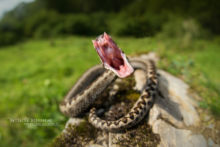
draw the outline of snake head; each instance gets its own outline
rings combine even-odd
[[[104,33],[96,38],[96,39],[92,41],[95,48],[105,68],[110,70],[114,72],[115,74],[121,78],[124,78],[132,74],[134,70],[133,68],[128,61],[125,54],[122,51],[112,39],[107,33]]]

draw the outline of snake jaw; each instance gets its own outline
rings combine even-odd
[[[92,41],[95,48],[105,68],[110,70],[114,72],[115,74],[121,78],[124,78],[132,74],[134,70],[133,68],[128,61],[125,54],[121,51],[121,50],[107,33],[103,33],[105,34],[101,35],[94,40]]]

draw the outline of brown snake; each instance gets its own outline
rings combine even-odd
[[[142,120],[146,114],[154,104],[158,84],[155,63],[151,60],[143,60],[134,58],[130,60],[131,66],[135,69],[143,69],[146,73],[147,79],[146,84],[143,89],[139,98],[131,109],[129,113],[117,120],[113,121],[104,120],[97,116],[95,107],[91,109],[89,115],[89,122],[97,128],[108,131],[117,131],[125,129],[133,126]],[[118,77],[111,69],[107,70],[100,65],[96,65],[83,74],[81,78],[77,82],[69,92],[64,99],[64,100],[60,105],[60,109],[64,114],[72,117],[76,117],[89,108],[89,106],[93,104],[98,96]]]

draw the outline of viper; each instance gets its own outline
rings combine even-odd
[[[93,39],[93,44],[101,60],[102,64],[93,67],[89,69],[83,74],[72,88],[68,93],[60,104],[60,108],[61,112],[68,116],[73,117],[77,117],[88,109],[104,91],[108,86],[116,80],[116,78],[125,78],[131,75],[136,69],[140,69],[145,71],[146,77],[145,85],[141,92],[141,95],[127,114],[117,120],[111,121],[102,119],[97,115],[96,108],[94,107],[90,109],[89,116],[88,120],[93,126],[102,130],[109,131],[118,131],[129,128],[135,125],[142,120],[149,111],[153,105],[156,97],[158,87],[158,83],[155,63],[151,60],[146,60],[135,58],[128,59],[122,51],[112,39],[108,34],[104,33],[98,37],[94,41]]]

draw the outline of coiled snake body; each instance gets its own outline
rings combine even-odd
[[[107,87],[109,85],[116,79],[116,75],[112,71],[104,69],[101,65],[97,65],[88,70],[78,81],[70,91],[64,99],[64,101],[60,104],[60,108],[63,113],[71,117],[75,117],[85,111]],[[141,69],[147,71],[147,80],[146,85],[137,101],[131,109],[129,113],[123,117],[118,120],[114,121],[109,121],[100,119],[96,114],[96,108],[91,108],[89,116],[89,122],[97,128],[104,130],[111,131],[115,131],[125,129],[130,127],[138,123],[146,114],[150,109],[154,103],[155,97],[157,90],[157,86],[158,82],[157,80],[156,69],[153,61],[149,60],[144,61],[138,60],[131,60],[131,63],[135,69]],[[86,87],[88,84],[92,84],[90,86]]]
[[[131,109],[126,115],[119,119],[114,121],[104,120],[97,116],[95,107],[91,109],[89,115],[89,122],[97,128],[108,131],[117,131],[125,129],[133,126],[142,120],[143,118],[153,105],[154,103],[157,90],[157,86],[158,84],[155,63],[151,60],[142,60],[133,58],[135,59],[130,59],[130,63],[134,69],[143,69],[146,73],[147,79],[146,84],[143,89],[139,98]],[[86,110],[89,106],[93,104],[99,95],[117,78],[116,74],[110,70],[105,69],[102,65],[98,65],[91,68],[86,72],[82,76],[73,87],[66,96],[63,101],[60,105],[60,110],[66,115],[71,117],[75,117],[79,115]]]

